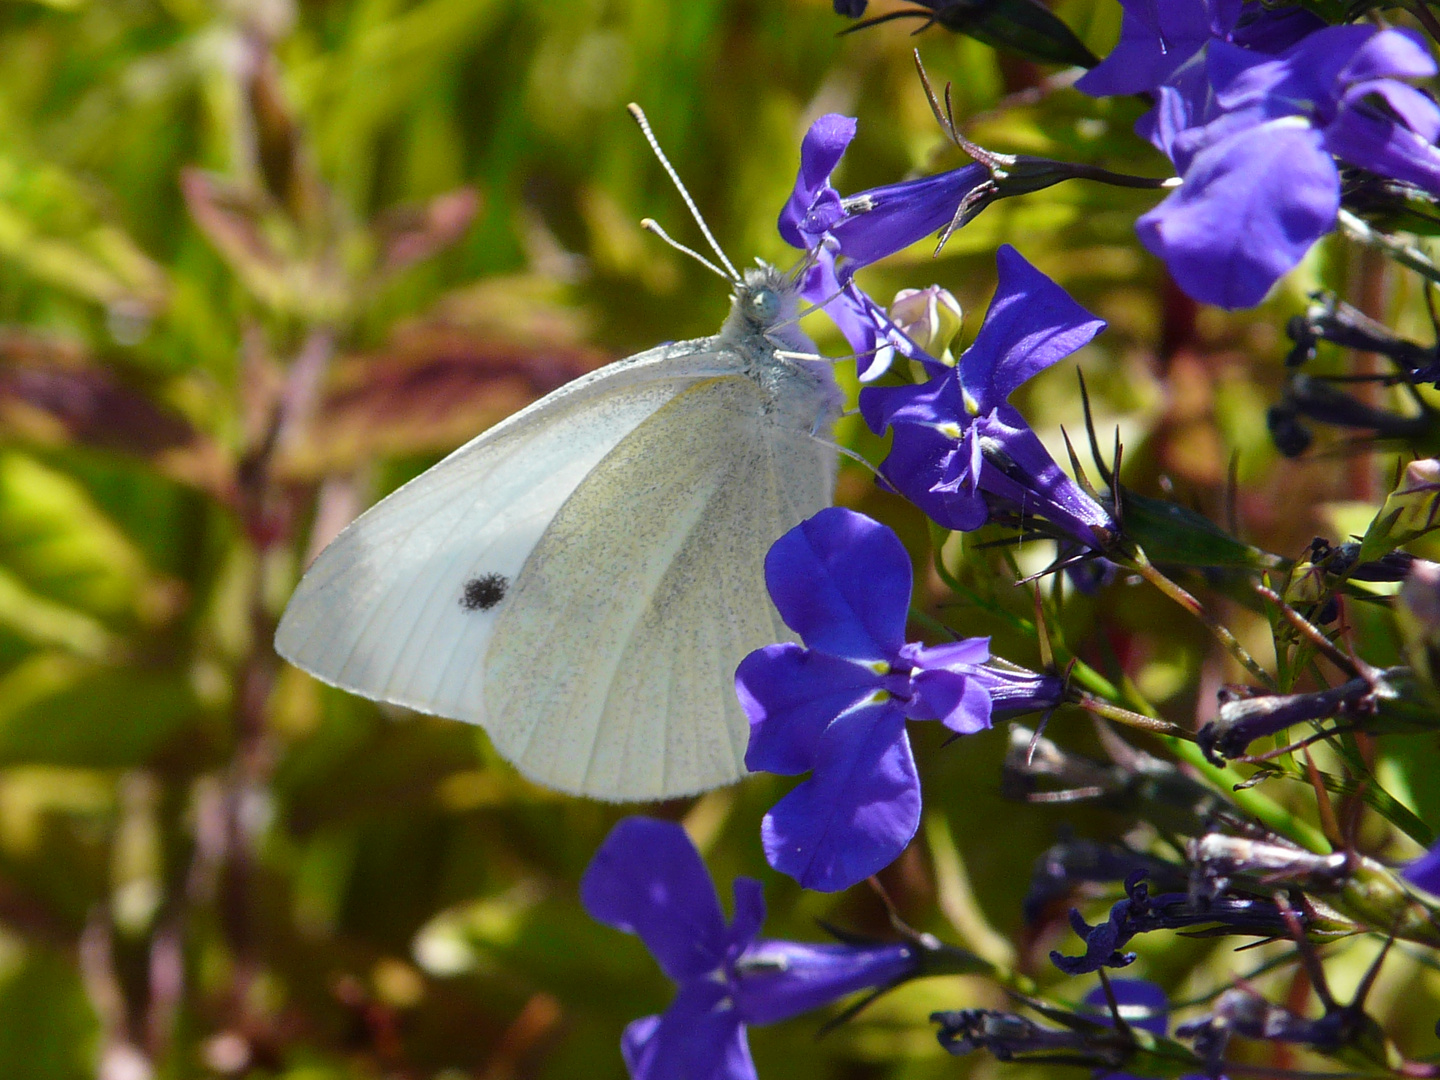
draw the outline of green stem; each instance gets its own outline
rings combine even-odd
[[[1219,768],[1207,761],[1199,747],[1193,742],[1161,736],[1178,759],[1195,768],[1213,785],[1227,791],[1231,799],[1242,809],[1274,832],[1315,853],[1328,854],[1333,849],[1321,831],[1256,789],[1234,790],[1235,785],[1243,779],[1231,770]]]
[[[1337,220],[1342,232],[1353,240],[1383,252],[1391,258],[1433,282],[1440,284],[1440,268],[1420,249],[1407,245],[1375,229],[1349,210],[1340,209]]]
[[[1130,564],[1138,573],[1168,597],[1187,610],[1204,624],[1224,647],[1245,669],[1268,689],[1277,690],[1273,677],[1259,665],[1229,629],[1206,611],[1197,599],[1158,570],[1148,559],[1141,550],[1137,549]]]
[[[1238,807],[1276,833],[1315,853],[1328,854],[1332,848],[1319,830],[1256,789],[1233,790],[1244,778],[1231,770],[1219,768],[1210,763],[1188,733],[1177,736],[1150,727],[1179,760],[1193,767],[1212,785],[1225,793]],[[1114,704],[1126,696],[1099,672],[1077,659],[1070,670],[1071,682]],[[1147,717],[1162,724],[1154,708],[1143,700],[1131,701],[1140,711],[1117,708],[1131,717]],[[1107,714],[1086,704],[1089,710],[1099,715]],[[1142,726],[1130,721],[1132,727]],[[1120,719],[1110,714],[1109,719]]]
[[[1320,831],[1262,793],[1253,789],[1233,790],[1245,778],[1230,770],[1218,768],[1207,761],[1188,733],[1177,735],[1146,725],[1145,730],[1155,733],[1179,760],[1194,767],[1209,783],[1226,794],[1238,807],[1276,833],[1313,852],[1327,853],[1332,849]],[[1072,655],[1061,640],[1052,643],[1058,670],[1068,670],[1072,684],[1115,707],[1129,718],[1129,727],[1141,727],[1133,721],[1137,717],[1164,724],[1155,708],[1132,687],[1118,687],[1097,670]],[[943,532],[936,528],[935,564],[943,580],[955,591],[967,594],[982,608],[995,610],[950,574],[938,552]],[[937,630],[946,630],[942,623],[923,613],[912,611],[912,617],[919,623]],[[1008,618],[1014,625],[1034,628],[1029,622],[1001,609],[995,613]],[[1118,715],[1110,715],[1110,719],[1125,723]]]
[[[1082,694],[1078,702],[1081,707],[1095,714],[1123,725],[1150,733],[1178,739],[1193,740],[1193,735],[1173,723],[1145,715],[1123,707],[1111,704],[1089,694]]]

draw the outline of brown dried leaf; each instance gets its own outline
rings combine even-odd
[[[311,319],[326,320],[338,318],[348,305],[348,284],[335,262],[331,246],[321,236],[302,236],[299,226],[262,191],[241,187],[216,175],[189,168],[181,173],[180,187],[193,220],[255,298],[277,311],[294,312]]]
[[[343,357],[335,362],[329,389],[305,438],[289,449],[280,467],[290,478],[307,479],[350,470],[377,457],[446,452],[534,400],[610,359],[596,350],[571,344],[531,344],[443,325],[427,324],[411,327],[380,353]]]
[[[460,240],[472,223],[481,205],[479,194],[473,187],[463,187],[436,197],[423,206],[398,207],[387,212],[375,223],[376,244],[381,252],[378,275],[387,276],[430,257]]]
[[[0,336],[0,428],[27,440],[53,445],[72,444],[117,452],[146,460],[167,476],[225,497],[231,483],[229,469],[219,448],[178,414],[161,406],[152,397],[120,380],[114,373],[93,363],[78,344],[13,333]]]

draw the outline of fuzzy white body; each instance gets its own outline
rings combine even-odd
[[[769,268],[747,273],[719,335],[652,349],[579,378],[485,432],[359,517],[324,550],[295,591],[276,634],[279,655],[328,683],[365,696],[485,726],[498,750],[529,778],[563,791],[617,801],[670,798],[719,786],[743,776],[748,727],[734,694],[733,669],[749,650],[792,637],[770,604],[763,580],[763,557],[775,538],[831,502],[836,458],[829,441],[841,398],[827,364],[776,354],[814,349],[791,325],[796,303],[789,285]]]

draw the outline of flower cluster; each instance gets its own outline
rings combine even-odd
[[[1341,166],[1351,166],[1440,195],[1440,105],[1403,80],[1433,76],[1438,69],[1423,41],[1413,32],[1365,26],[1327,26],[1310,12],[1222,0],[1126,1],[1120,45],[1076,86],[1090,94],[1153,93],[1157,103],[1138,129],[1171,160],[1184,183],[1136,224],[1143,243],[1164,261],[1178,284],[1194,298],[1228,308],[1251,307],[1336,223],[1342,192]]]
[[[632,817],[615,828],[584,878],[583,901],[595,918],[641,936],[679,989],[668,1011],[631,1024],[622,1046],[636,1080],[752,1078],[745,1030],[943,969],[989,973],[1041,1015],[968,1007],[932,1015],[950,1053],[985,1051],[1002,1061],[1081,1065],[1115,1076],[1221,1077],[1232,1038],[1290,1045],[1377,1070],[1440,1075],[1400,1056],[1363,1008],[1383,950],[1350,1005],[1339,1005],[1326,989],[1317,945],[1364,930],[1440,949],[1440,844],[1404,864],[1360,849],[1365,806],[1425,846],[1433,839],[1423,822],[1368,774],[1371,738],[1393,731],[1435,731],[1440,694],[1440,569],[1400,548],[1440,525],[1434,459],[1413,460],[1366,534],[1337,545],[1317,536],[1302,559],[1259,550],[1177,501],[1142,496],[1121,484],[1119,455],[1104,463],[1086,401],[1085,424],[1100,481],[1093,486],[1071,447],[1067,473],[1025,419],[1022,386],[1093,343],[1107,326],[1008,244],[996,250],[996,289],[978,329],[962,349],[960,304],[940,287],[903,290],[887,308],[860,284],[865,268],[932,235],[944,240],[994,201],[1074,178],[1126,182],[1095,168],[992,154],[968,144],[947,112],[942,124],[975,163],[846,195],[832,181],[858,130],[855,118],[824,114],[805,133],[795,184],[778,217],[779,235],[802,254],[796,273],[802,295],[831,318],[854,351],[859,413],[873,434],[890,438],[876,477],[941,531],[1001,526],[1012,541],[1045,540],[1084,592],[1148,583],[1196,617],[1256,685],[1222,685],[1214,712],[1173,722],[1143,700],[1107,643],[1054,648],[1039,594],[1034,622],[1040,671],[994,656],[989,637],[965,636],[914,603],[916,568],[895,531],[851,509],[827,508],[777,538],[764,560],[765,587],[793,639],[755,649],[738,664],[733,687],[750,726],[746,767],[799,780],[763,815],[759,842],[768,864],[812,891],[842,891],[890,867],[918,834],[923,791],[909,724],[935,722],[955,737],[976,736],[1006,719],[1043,713],[1036,730],[1012,725],[1001,781],[1004,795],[1030,804],[1088,803],[1133,827],[1102,841],[1064,833],[1036,863],[1022,909],[1033,949],[1026,975],[945,950],[924,934],[896,944],[811,945],[758,938],[765,910],[757,881],[735,881],[735,916],[727,925],[700,859],[678,826]],[[1180,180],[1136,225],[1141,239],[1191,297],[1228,308],[1253,306],[1336,224],[1357,172],[1440,198],[1440,106],[1411,82],[1438,72],[1423,38],[1407,29],[1328,24],[1311,11],[1238,0],[1124,0],[1120,44],[1075,82],[1089,95],[1146,94],[1153,102],[1138,130],[1173,162]],[[1160,986],[1107,974],[1141,962],[1138,938],[1163,932],[1288,943],[1324,1006],[1316,1019],[1243,983],[1211,992],[1200,1015],[1169,1032],[1169,1002]],[[1294,370],[1269,423],[1299,454],[1302,419],[1348,424],[1420,445],[1440,432],[1428,403],[1404,416]],[[1291,320],[1292,370],[1325,341],[1389,357],[1401,382],[1434,381],[1440,354],[1331,298]],[[1391,603],[1362,584],[1404,582],[1393,604],[1403,662],[1376,666],[1341,648],[1328,630],[1351,599]],[[1268,606],[1277,672],[1262,667],[1236,636],[1169,574],[1172,567]],[[863,24],[916,15],[983,39],[1006,18],[1032,18],[1040,49],[1070,47],[1028,0],[1005,0],[982,18],[957,3],[924,1]],[[1044,737],[1045,723],[1061,708],[1093,713],[1107,761],[1084,757]],[[1251,788],[1282,776],[1315,790],[1320,830]],[[1339,745],[1340,776],[1292,752],[1364,730],[1363,752]],[[1128,744],[1113,724],[1168,738],[1173,760]],[[1051,1003],[1045,981],[1098,977],[1100,988],[1058,995],[1070,1005]],[[837,13],[860,19],[865,0],[835,0]],[[1073,930],[1083,947],[1049,949]]]

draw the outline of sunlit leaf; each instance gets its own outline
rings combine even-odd
[[[38,165],[0,151],[0,255],[50,285],[106,306],[124,317],[145,319],[163,304],[167,286],[164,272],[119,226],[102,218],[94,209],[86,187],[55,164]]]
[[[181,673],[97,667],[55,655],[40,655],[18,666],[0,679],[0,764],[32,763],[100,768],[131,767],[146,763],[187,724],[196,721],[199,707],[188,679]]]

